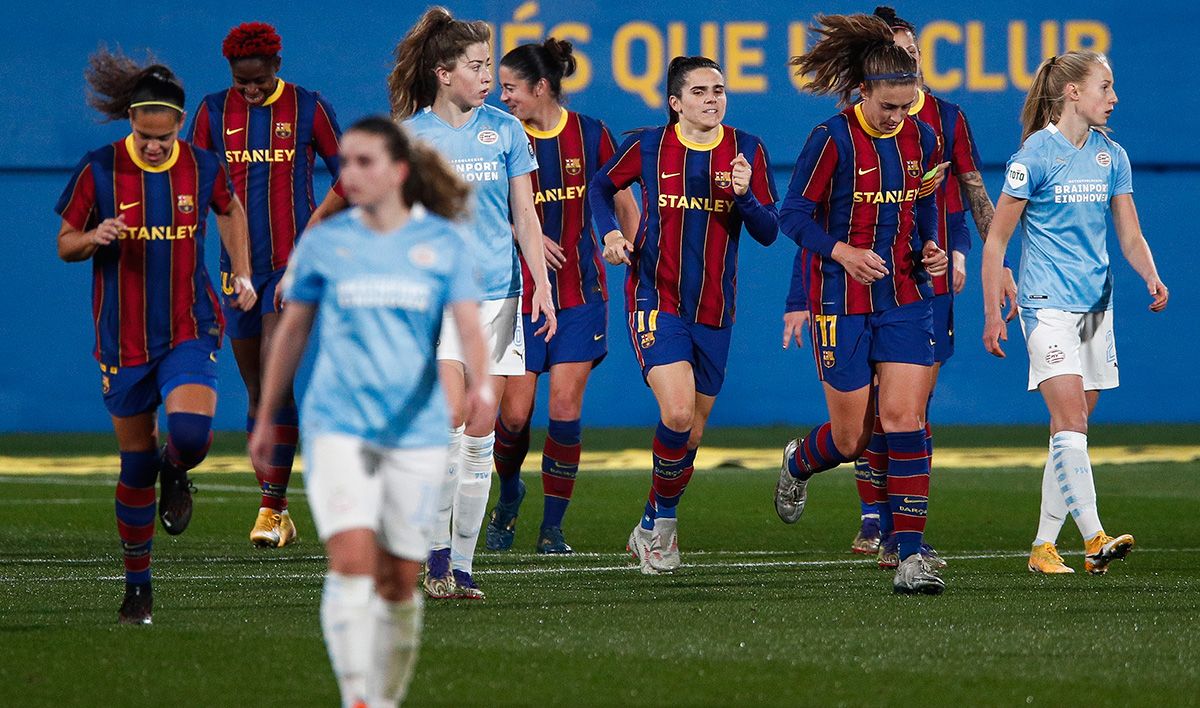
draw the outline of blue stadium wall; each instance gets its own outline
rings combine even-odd
[[[394,43],[425,7],[421,2],[344,4],[297,1],[252,11],[246,2],[97,4],[72,1],[10,11],[8,38],[0,49],[4,73],[0,106],[0,207],[7,258],[0,281],[4,362],[0,369],[0,431],[108,429],[91,344],[89,266],[58,261],[54,241],[59,222],[51,209],[73,166],[84,151],[123,136],[126,124],[101,124],[85,106],[82,70],[88,54],[102,42],[134,53],[148,48],[183,76],[193,106],[200,95],[225,87],[229,75],[218,48],[227,29],[238,22],[260,19],[275,23],[284,38],[283,77],[324,93],[336,107],[341,124],[388,109],[384,81]],[[1167,313],[1151,315],[1144,286],[1110,241],[1117,281],[1117,328],[1123,387],[1102,397],[1096,421],[1200,421],[1200,389],[1194,377],[1197,286],[1190,266],[1200,188],[1200,106],[1190,73],[1195,66],[1193,14],[1181,3],[1061,2],[899,3],[900,13],[920,25],[925,77],[934,91],[966,108],[982,154],[989,191],[998,194],[1001,167],[1019,143],[1017,114],[1039,59],[1070,48],[1096,48],[1111,55],[1121,102],[1112,119],[1115,136],[1131,154],[1142,223],[1173,296]],[[832,101],[801,95],[785,61],[811,41],[804,26],[815,13],[871,10],[875,2],[786,3],[756,10],[741,2],[602,2],[579,0],[570,3],[448,2],[457,14],[487,19],[496,29],[498,51],[551,34],[576,42],[581,71],[568,84],[571,108],[601,117],[617,131],[663,122],[665,65],[677,53],[705,53],[724,62],[730,96],[727,122],[765,137],[781,193],[808,129],[835,111]],[[810,348],[780,350],[781,313],[794,247],[785,237],[767,250],[747,238],[741,253],[738,316],[725,388],[712,416],[713,425],[810,424],[825,415]],[[941,375],[934,420],[949,423],[1037,423],[1046,417],[1039,397],[1025,392],[1026,359],[1018,326],[1009,326],[1008,359],[998,360],[982,351],[978,245],[970,257],[968,289],[957,303],[958,353]],[[615,286],[610,306],[611,354],[595,374],[585,402],[584,422],[592,426],[646,425],[658,418],[654,402],[639,375],[623,329],[621,290]],[[246,399],[228,347],[222,352],[218,428],[238,429],[244,420]],[[210,255],[217,253],[215,228],[210,229]],[[620,284],[623,274],[610,269],[610,281]]]

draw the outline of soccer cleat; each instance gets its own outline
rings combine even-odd
[[[659,542],[659,553],[650,553],[650,564],[661,573],[669,573],[679,568],[681,561],[678,545],[677,518],[660,518],[655,521],[654,534]]]
[[[423,588],[427,596],[431,599],[452,599],[457,597],[455,580],[450,570],[450,548],[435,549],[430,552],[425,569],[425,576],[423,580]]]
[[[184,470],[179,470],[166,461],[164,449],[160,473],[159,517],[165,531],[171,535],[178,535],[184,532],[190,523],[193,509],[192,493],[197,491]]]
[[[1116,537],[1110,537],[1102,531],[1095,536],[1085,542],[1085,570],[1089,573],[1095,575],[1102,575],[1106,573],[1109,565],[1112,561],[1124,559],[1135,545],[1134,538],[1128,534],[1123,534]]]
[[[295,524],[290,515],[288,510],[284,509],[280,514],[278,547],[283,547],[299,542],[299,537]]]
[[[880,568],[887,570],[898,568],[899,563],[899,557],[898,542],[893,535],[882,541],[878,551],[877,561]]]
[[[499,551],[509,550],[513,545],[515,533],[515,526],[520,506],[526,494],[526,488],[523,480],[518,479],[518,495],[515,501],[510,503],[498,502],[491,512],[485,535],[485,546],[488,550]]]
[[[786,523],[791,524],[796,523],[803,514],[807,495],[806,489],[808,480],[801,480],[791,475],[788,462],[794,455],[799,444],[799,439],[789,441],[785,448],[779,477],[775,491],[774,500],[775,508],[780,519]]]
[[[1048,574],[1071,574],[1076,571],[1066,565],[1053,544],[1048,542],[1032,547],[1027,566],[1030,572]]]
[[[118,614],[118,623],[125,625],[152,625],[152,610],[153,598],[151,584],[145,584],[126,584],[124,598]]]
[[[560,527],[542,527],[540,531],[536,547],[537,554],[547,555],[562,555],[571,554],[574,552],[571,546],[566,543],[562,531]]]
[[[654,531],[645,530],[639,522],[630,534],[627,544],[627,549],[638,563],[642,574],[651,575],[659,574],[658,566],[663,564],[659,535]]]
[[[881,542],[881,535],[878,518],[872,517],[863,517],[859,531],[852,543],[851,551],[855,554],[874,555],[878,553]]]
[[[458,599],[475,600],[485,600],[485,594],[473,580],[470,572],[454,569],[452,575],[456,590],[454,597]]]
[[[899,563],[893,581],[893,592],[899,594],[916,594],[939,595],[945,590],[945,584],[943,580],[921,553],[915,553]]]
[[[281,545],[281,514],[276,510],[266,507],[260,507],[255,523],[250,533],[250,539],[253,545],[260,548],[273,548]]]
[[[921,545],[919,552],[925,559],[932,569],[937,570],[941,570],[947,567],[947,561],[941,557],[933,547],[928,544],[923,542]]]

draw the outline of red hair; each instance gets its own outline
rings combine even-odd
[[[258,22],[249,22],[240,25],[232,29],[224,39],[222,47],[223,54],[229,61],[252,57],[274,57],[281,51],[281,39],[274,27],[268,23]]]

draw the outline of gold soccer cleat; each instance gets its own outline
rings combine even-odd
[[[299,538],[297,529],[287,509],[280,511],[278,529],[279,539],[276,547],[281,548],[298,542]]]
[[[1121,560],[1131,551],[1135,544],[1133,536],[1125,533],[1114,538],[1106,535],[1103,531],[1085,542],[1085,569],[1089,574],[1100,575],[1105,574],[1110,563],[1115,560]]]
[[[280,530],[281,514],[275,510],[265,507],[261,507],[254,525],[250,533],[250,540],[256,546],[262,548],[273,548],[281,545],[281,534]]]
[[[1053,544],[1049,542],[1033,546],[1028,561],[1028,570],[1033,573],[1054,574],[1071,574],[1076,571],[1066,565]]]

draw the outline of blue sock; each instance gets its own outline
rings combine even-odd
[[[653,463],[652,484],[651,490],[655,509],[658,517],[674,518],[675,513],[674,509],[687,483],[686,471],[689,457],[694,458],[694,452],[690,456],[686,446],[691,431],[673,431],[660,421],[657,427],[653,447],[652,459]]]
[[[542,474],[544,501],[542,527],[560,527],[571,498],[579,464],[582,428],[580,419],[562,421],[551,418],[549,423],[547,436],[544,447],[542,465]]]

